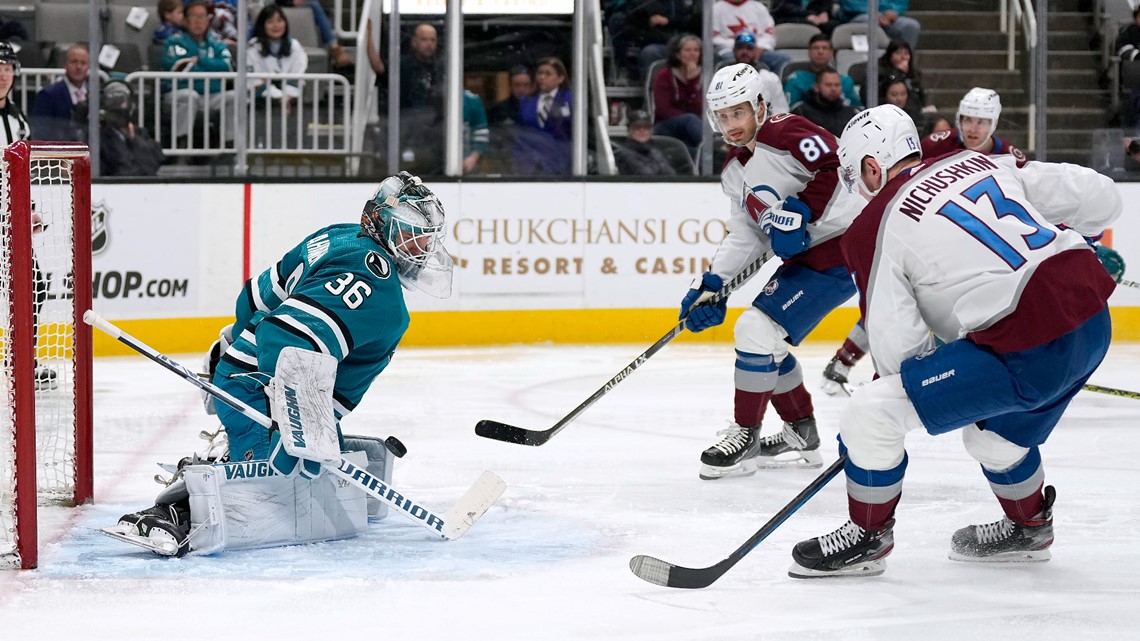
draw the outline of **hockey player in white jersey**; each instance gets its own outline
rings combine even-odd
[[[1013,156],[987,156],[968,149],[923,161],[913,121],[899,108],[885,104],[857,115],[847,126],[840,141],[843,181],[872,199],[843,238],[843,253],[858,285],[877,379],[855,390],[841,418],[840,435],[845,464],[850,520],[834,532],[801,542],[793,549],[792,577],[880,575],[893,545],[894,517],[908,460],[903,441],[910,430],[924,429],[933,436],[960,429],[967,452],[978,461],[1006,516],[997,522],[960,528],[951,538],[951,559],[962,561],[1047,561],[1053,537],[1054,488],[1045,486],[1040,449],[1067,406],[1106,355],[1112,330],[1106,301],[1116,285],[1087,243],[1121,214],[1122,204],[1112,180],[1076,165],[1030,162],[1021,167]],[[946,344],[935,349],[935,336]]]
[[[850,298],[855,291],[840,252],[840,238],[863,202],[839,186],[837,142],[830,133],[798,115],[770,113],[757,72],[747,64],[736,64],[717,71],[706,95],[708,115],[713,127],[732,146],[722,173],[722,187],[731,204],[728,234],[714,256],[711,267],[683,298],[680,315],[695,333],[724,322],[727,303],[707,304],[707,299],[746,267],[770,250],[785,261],[735,325],[736,349],[734,423],[701,456],[701,479],[711,479],[752,474],[759,468],[791,465],[820,466],[819,440],[810,393],[804,388],[802,368],[788,348],[799,343],[827,313]],[[761,438],[761,425],[769,400],[785,424],[781,432]]]

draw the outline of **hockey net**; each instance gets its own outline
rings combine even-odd
[[[52,504],[77,505],[92,500],[91,375],[91,333],[81,316],[91,303],[91,233],[89,156],[85,145],[57,143],[30,143],[21,141],[5,149],[0,164],[0,352],[0,569],[33,568],[38,564],[37,506]]]

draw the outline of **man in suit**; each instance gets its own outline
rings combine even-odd
[[[75,44],[67,49],[64,67],[65,77],[57,82],[47,85],[39,92],[31,112],[32,139],[50,141],[79,141],[85,138],[86,126],[72,121],[76,104],[87,101],[87,82],[89,63],[89,56],[86,46],[81,44]]]

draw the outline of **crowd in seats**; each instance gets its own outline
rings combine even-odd
[[[737,34],[745,29],[755,36],[760,61],[778,75],[792,57],[777,49],[775,34],[775,22],[767,8],[757,0],[718,0],[713,4],[712,21],[712,37],[717,62],[733,60],[733,50]]]
[[[657,74],[652,83],[654,118],[653,133],[678,139],[686,145],[693,156],[703,137],[703,93],[701,84],[701,40],[694,35],[680,35],[670,41],[667,63]]]

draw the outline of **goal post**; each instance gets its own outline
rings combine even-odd
[[[37,509],[41,505],[80,505],[93,499],[92,422],[92,367],[91,330],[81,319],[91,304],[91,215],[89,150],[83,144],[18,141],[4,150],[0,166],[0,321],[0,568],[35,568],[38,563]]]

